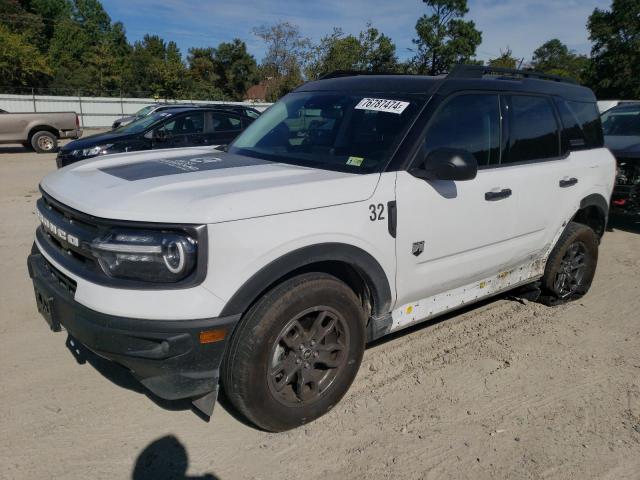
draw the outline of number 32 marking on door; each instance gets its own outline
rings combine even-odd
[[[384,206],[382,203],[376,204],[378,205],[373,204],[369,205],[370,216],[369,217],[371,221],[380,221],[385,219],[384,214]]]

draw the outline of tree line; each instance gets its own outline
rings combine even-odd
[[[251,85],[262,82],[267,90],[267,100],[275,100],[301,83],[335,70],[357,70],[437,75],[445,73],[456,63],[480,64],[475,55],[483,37],[474,22],[465,18],[469,12],[467,0],[422,0],[428,11],[416,21],[410,59],[400,60],[393,40],[369,23],[359,34],[347,34],[338,27],[315,43],[303,35],[298,26],[285,21],[257,27],[252,32],[264,42],[266,53],[259,63],[248,52],[245,42],[237,38],[214,47],[190,48],[185,57],[175,43],[149,33],[134,43],[128,42],[123,24],[112,21],[99,0],[0,0],[0,89],[17,91],[25,87],[46,89],[61,93],[80,92],[86,95],[114,95],[225,100],[240,100]],[[613,0],[609,10],[597,9],[586,20],[592,47],[590,56],[577,54],[557,39],[551,39],[535,50],[531,59],[516,58],[509,46],[487,62],[491,67],[522,68],[573,78],[591,87],[600,98],[640,98],[640,3],[636,0]]]

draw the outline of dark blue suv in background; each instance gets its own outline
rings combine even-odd
[[[60,149],[56,161],[58,169],[84,159],[106,154],[145,150],[199,146],[223,146],[228,144],[248,126],[256,118],[231,109],[199,106],[189,106],[181,108],[174,108],[156,112],[108,132],[85,137],[69,143]]]

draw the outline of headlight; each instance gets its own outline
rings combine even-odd
[[[162,283],[177,282],[189,276],[195,270],[197,253],[197,241],[185,234],[166,232],[115,230],[103,237],[92,242],[91,247],[92,251],[104,273],[111,277],[123,278]]]
[[[85,149],[80,149],[72,151],[72,155],[77,156],[81,156],[87,158],[96,156],[106,154],[109,149],[114,145],[112,144],[107,144],[103,145],[100,145]]]

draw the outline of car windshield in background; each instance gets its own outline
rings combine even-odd
[[[172,114],[168,112],[157,112],[139,119],[127,125],[122,126],[115,129],[114,132],[119,133],[137,133],[141,132],[145,130],[152,125],[161,120],[170,117]]]
[[[640,106],[628,107],[629,106],[611,109],[602,115],[602,123],[604,135],[609,136],[640,136]]]
[[[134,114],[134,116],[139,117],[143,117],[147,115],[156,108],[158,108],[154,105],[150,105],[139,110]]]
[[[273,161],[359,173],[372,172],[391,157],[416,115],[423,99],[390,96],[383,94],[334,94],[322,92],[301,92],[287,95],[255,120],[247,130],[234,141],[230,148],[230,152]]]

